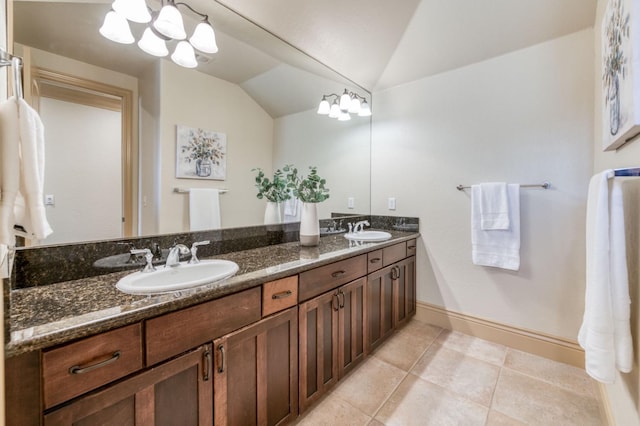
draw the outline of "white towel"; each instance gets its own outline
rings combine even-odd
[[[206,188],[190,188],[189,193],[190,231],[194,231],[214,229],[219,229],[221,226],[220,212],[219,193],[218,189]]]
[[[473,185],[471,193],[471,209],[472,257],[473,263],[477,265],[497,267],[510,270],[519,270],[520,262],[520,211],[519,196],[520,186],[516,184],[508,184],[507,188],[510,228],[506,230],[483,230],[481,226],[481,214],[479,197],[481,197],[479,185]]]
[[[630,304],[626,258],[626,247],[622,182],[614,180],[609,193],[609,179],[614,176],[613,170],[606,170],[592,177],[589,187],[587,207],[586,236],[586,281],[585,310],[578,338],[580,344],[585,351],[585,368],[588,374],[595,379],[604,383],[611,383],[615,382],[616,370],[628,373],[632,369],[633,350],[630,329]]]
[[[292,196],[289,200],[284,201],[284,223],[295,222],[300,221],[301,211],[301,207],[302,203],[298,198]]]
[[[42,239],[51,234],[52,230],[47,221],[43,201],[44,169],[44,128],[39,116],[23,99],[16,100],[13,96],[0,104],[0,243],[12,247],[15,243],[14,225],[21,225],[27,232],[21,235],[31,239]]]
[[[510,228],[509,209],[509,205],[507,191],[507,184],[503,182],[494,182],[490,183],[483,183],[479,185],[480,189],[480,198],[481,230],[507,230]]]

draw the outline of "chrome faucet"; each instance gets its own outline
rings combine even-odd
[[[363,231],[365,225],[368,226],[370,226],[369,222],[366,220],[362,221],[356,222],[354,226],[353,227],[353,231],[354,233]]]
[[[131,249],[130,251],[131,255],[136,256],[140,254],[144,254],[145,259],[146,263],[142,271],[144,273],[152,272],[156,270],[156,269],[153,265],[153,255],[150,249]]]
[[[171,248],[167,256],[165,267],[173,267],[177,266],[181,262],[179,258],[181,254],[188,254],[191,250],[183,244],[177,244]]]
[[[191,250],[191,257],[188,263],[191,264],[196,264],[200,262],[196,255],[198,246],[211,244],[210,243],[209,239],[204,241],[198,242],[194,242],[191,247],[190,252]]]

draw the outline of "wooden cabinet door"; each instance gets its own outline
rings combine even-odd
[[[294,307],[218,339],[214,340],[215,360],[215,379],[214,412],[216,425],[277,425],[291,421],[298,416],[298,339],[297,308]]]
[[[87,395],[44,416],[44,426],[58,425],[91,426],[98,425],[131,426],[189,425],[198,426],[211,425],[213,421],[213,391],[211,345],[205,345],[193,351],[125,380]]]
[[[300,407],[300,413],[304,412],[309,406],[338,381],[338,315],[339,305],[338,290],[333,290],[299,305],[299,325],[300,329],[299,338],[299,359],[300,383],[299,387]]]
[[[339,331],[338,342],[338,356],[339,370],[338,375],[340,379],[353,368],[357,364],[364,359],[366,347],[366,331],[367,327],[366,322],[367,315],[366,292],[366,278],[361,278],[338,289],[338,301],[339,305],[338,318]]]
[[[368,276],[367,285],[367,300],[368,331],[367,352],[371,351],[382,343],[394,330],[394,300],[393,296],[394,292],[394,281],[392,275],[395,265],[391,265]]]

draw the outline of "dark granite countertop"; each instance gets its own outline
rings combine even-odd
[[[309,269],[400,242],[419,237],[418,232],[388,231],[393,235],[390,240],[379,242],[356,243],[346,240],[342,234],[322,237],[317,247],[301,247],[298,242],[274,245],[216,256],[214,258],[232,260],[241,268],[235,276],[219,283],[161,295],[139,296],[122,293],[114,287],[118,280],[132,271],[119,272],[43,286],[12,290],[10,294],[10,341],[5,344],[5,356],[10,357],[29,351],[48,347],[115,328],[253,287],[269,281],[296,274]]]

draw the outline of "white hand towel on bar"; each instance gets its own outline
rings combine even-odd
[[[302,202],[297,198],[292,196],[289,200],[284,201],[284,223],[295,222],[300,221],[301,211],[301,206]]]
[[[472,185],[471,198],[472,259],[476,265],[497,267],[510,270],[519,270],[520,262],[520,209],[519,198],[520,186],[516,184],[507,184],[507,191],[509,210],[509,216],[510,228],[505,230],[482,230],[481,219],[480,185]]]
[[[190,231],[195,231],[213,229],[219,229],[221,226],[219,197],[219,190],[210,188],[191,188],[189,191],[189,204],[190,226]]]
[[[510,228],[509,207],[507,189],[507,184],[503,182],[493,182],[491,183],[483,183],[479,185],[480,189],[481,230],[507,230]]]
[[[609,192],[609,179],[614,176],[613,170],[606,170],[592,177],[589,187],[587,206],[586,235],[586,280],[585,311],[578,337],[578,341],[585,351],[585,368],[588,374],[595,379],[604,383],[614,383],[617,369],[623,372],[631,372],[633,352],[630,330],[630,304],[626,258],[626,247],[622,183],[614,179],[611,192]]]

